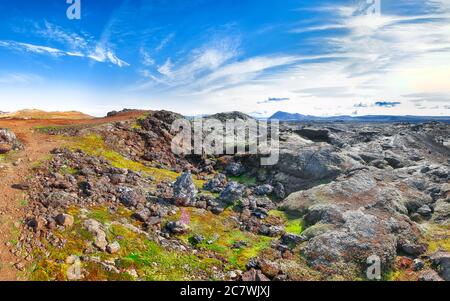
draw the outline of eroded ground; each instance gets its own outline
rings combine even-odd
[[[375,255],[381,260],[383,280],[439,280],[448,277],[449,227],[449,150],[443,145],[448,141],[449,127],[444,124],[379,126],[345,125],[285,125],[281,134],[281,157],[277,166],[262,168],[252,156],[176,157],[170,150],[171,134],[170,125],[179,115],[163,111],[121,114],[104,119],[69,121],[54,120],[0,121],[0,128],[12,129],[24,147],[1,156],[0,211],[1,217],[0,279],[69,280],[365,280],[368,256]]]

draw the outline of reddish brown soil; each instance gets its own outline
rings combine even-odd
[[[14,265],[17,263],[17,258],[11,253],[12,243],[15,233],[20,226],[20,222],[23,218],[24,214],[23,205],[21,205],[24,195],[23,191],[15,190],[11,186],[15,184],[21,183],[32,174],[32,168],[34,163],[46,158],[49,154],[51,150],[61,145],[64,141],[61,137],[51,136],[32,129],[37,126],[55,126],[68,125],[99,124],[126,120],[138,117],[145,113],[144,111],[135,111],[133,112],[122,113],[112,117],[80,120],[24,120],[0,119],[0,128],[6,128],[10,129],[14,132],[24,145],[25,149],[12,155],[11,162],[4,164],[4,168],[0,170],[0,281],[5,280],[20,280],[21,274]]]

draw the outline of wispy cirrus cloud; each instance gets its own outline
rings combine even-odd
[[[112,49],[108,48],[97,42],[91,37],[69,32],[60,27],[45,21],[43,29],[39,26],[35,33],[45,37],[50,41],[58,43],[59,47],[54,47],[22,42],[7,40],[0,40],[0,47],[15,51],[19,51],[56,57],[64,57],[64,56],[85,58],[102,63],[109,63],[121,67],[129,66],[129,64],[117,56]]]
[[[239,53],[239,41],[235,39],[226,38],[220,40],[216,39],[198,48],[192,50],[185,56],[180,59],[168,57],[162,64],[155,66],[155,70],[147,70],[141,73],[147,78],[143,82],[139,83],[134,89],[139,90],[144,90],[157,85],[171,87],[179,87],[191,84],[207,74],[212,74],[223,66],[228,62],[236,58]],[[147,52],[143,51],[144,65],[149,66],[155,65],[155,62],[150,57]]]

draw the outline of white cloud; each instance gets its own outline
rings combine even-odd
[[[358,114],[385,114],[450,115],[449,107],[441,104],[449,101],[441,95],[450,95],[450,14],[450,1],[427,1],[428,6],[435,9],[424,10],[423,14],[407,15],[389,14],[385,12],[380,16],[367,16],[355,15],[347,6],[319,8],[334,13],[333,23],[312,27],[311,30],[346,29],[341,34],[319,40],[321,48],[336,49],[335,55],[330,55],[328,60],[316,61],[313,60],[327,57],[306,58],[285,55],[253,57],[245,60],[228,62],[204,75],[198,76],[189,84],[171,91],[169,96],[181,102],[185,96],[196,95],[184,109],[191,112],[199,108],[220,111],[232,110],[238,108],[247,112],[255,112],[255,105],[261,111],[273,112],[280,109],[293,112],[324,115],[351,114],[355,112],[355,104],[373,104],[378,101],[401,102],[398,106],[387,108],[370,105],[358,107]],[[418,107],[407,94],[428,93],[427,105]],[[272,103],[262,103],[261,99],[280,94],[289,99],[282,104]],[[192,108],[193,101],[196,105]]]
[[[160,51],[166,47],[171,41],[175,36],[175,33],[171,33],[165,37],[155,49],[155,51],[159,52]]]
[[[139,84],[132,88],[134,90],[140,90],[147,89],[155,85],[159,85],[171,87],[178,87],[190,84],[199,78],[214,72],[231,60],[237,57],[239,42],[235,39],[222,39],[220,40],[215,40],[199,48],[193,50],[185,57],[175,60],[171,58],[167,58],[163,64],[156,67],[157,74],[153,74],[147,70],[146,75],[147,81]]]
[[[95,61],[103,63],[108,63],[122,67],[130,66],[129,64],[118,57],[113,51],[113,50],[98,43],[92,37],[83,37],[77,34],[68,32],[61,28],[46,21],[44,29],[41,28],[37,30],[37,34],[59,43],[69,49],[65,50],[59,48],[32,44],[15,41],[10,41],[0,40],[0,47],[2,47],[17,51],[21,51],[39,54],[49,55],[55,57],[71,56],[74,57],[88,58]]]
[[[98,45],[94,51],[86,55],[89,58],[98,62],[109,62],[120,67],[125,67],[130,65],[126,62],[118,58],[111,50],[105,49]]]

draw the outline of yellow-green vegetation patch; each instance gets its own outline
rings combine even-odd
[[[234,212],[230,209],[225,210],[221,215],[216,215],[206,210],[193,208],[184,208],[184,215],[189,216],[189,224],[190,230],[188,234],[179,235],[179,238],[186,243],[192,243],[193,235],[201,235],[204,239],[197,247],[203,250],[212,252],[223,261],[225,270],[239,269],[243,269],[250,259],[259,255],[259,253],[270,246],[272,238],[258,235],[241,230],[239,225],[233,217]],[[179,220],[182,215],[181,210],[177,215],[170,217],[171,221]],[[236,244],[240,244],[240,247],[232,248]]]
[[[79,124],[75,125],[64,125],[44,126],[35,126],[33,129],[39,132],[47,134],[50,133],[62,133],[69,130],[74,129],[82,129],[90,127],[94,127],[94,125],[84,124]]]
[[[76,138],[71,148],[80,149],[92,156],[104,157],[107,160],[116,168],[123,168],[142,173],[148,176],[153,176],[157,182],[168,180],[175,181],[180,174],[169,170],[157,168],[149,167],[139,162],[134,161],[125,157],[119,153],[113,150],[106,145],[103,139],[100,135],[91,134],[83,137]],[[194,179],[195,185],[200,189],[203,185],[205,181]]]
[[[145,113],[143,114],[137,118],[136,119],[132,126],[133,129],[142,129],[141,123],[148,117],[150,113]]]
[[[143,245],[139,246],[138,248],[134,247],[135,251],[130,253],[129,255],[121,259],[119,265],[126,267],[132,267],[136,269],[138,273],[142,274],[145,280],[154,281],[180,281],[197,280],[201,279],[206,280],[213,280],[212,267],[221,264],[217,260],[198,257],[192,254],[186,254],[179,251],[169,251],[164,249],[152,241],[145,241]]]
[[[296,216],[291,215],[286,212],[277,210],[271,210],[269,213],[269,219],[281,219],[281,220],[285,226],[285,231],[288,233],[292,234],[296,234],[298,235],[302,233],[304,229],[304,226],[303,219]]]
[[[44,165],[46,161],[47,162],[50,161],[53,157],[53,155],[49,154],[51,155],[47,155],[42,158],[41,159],[36,161],[32,164],[32,168],[34,169],[38,169]]]
[[[61,167],[61,173],[63,174],[67,174],[74,175],[78,174],[79,170],[75,168],[69,167],[71,166],[65,166],[65,165]]]
[[[14,161],[14,160],[17,156],[17,151],[13,150],[5,154],[0,154],[0,163],[8,163]]]
[[[428,252],[431,253],[435,252],[439,250],[450,252],[450,225],[445,226],[433,225],[429,225],[424,235],[425,242],[428,243]]]
[[[82,280],[134,280],[128,271],[133,268],[141,279],[150,280],[171,280],[175,281],[188,280],[213,280],[213,266],[220,266],[220,262],[214,259],[204,258],[180,251],[167,250],[150,240],[143,234],[134,232],[128,227],[116,221],[127,219],[132,213],[126,209],[121,209],[117,212],[111,213],[107,207],[98,207],[90,209],[88,213],[82,212],[77,208],[69,208],[68,213],[74,216],[75,220],[73,227],[60,231],[55,230],[55,236],[65,239],[66,243],[63,248],[53,247],[50,243],[45,243],[45,247],[34,250],[33,256],[36,260],[30,270],[32,280],[67,280],[67,272],[70,266],[66,261],[70,256],[81,256],[91,244],[93,239],[93,235],[83,228],[83,223],[86,218],[94,218],[105,226],[108,242],[117,241],[121,248],[117,254],[112,255],[105,252],[97,251],[87,254],[92,258],[97,258],[103,261],[114,261],[120,272],[116,273],[105,270],[100,263],[93,261],[81,262],[81,269],[85,278]]]

